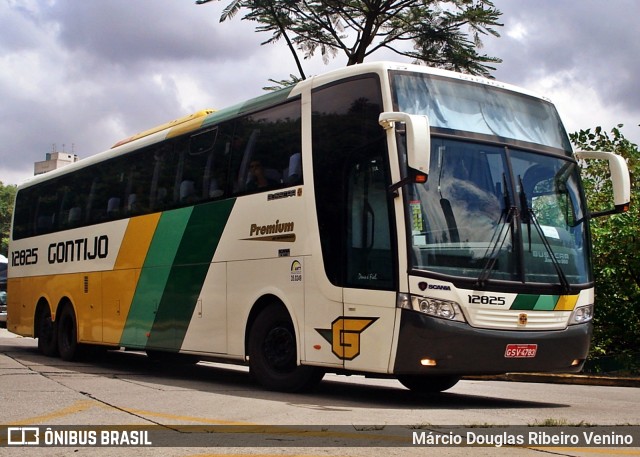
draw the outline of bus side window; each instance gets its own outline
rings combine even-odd
[[[128,215],[132,215],[145,214],[148,210],[148,197],[149,181],[145,173],[139,169],[134,165],[129,172],[126,194],[125,209]]]
[[[16,197],[16,201],[14,210],[13,239],[17,240],[26,237],[33,236],[35,229],[33,218],[34,218],[34,210],[36,206],[37,196],[32,189],[27,188],[19,191]]]
[[[38,199],[35,203],[35,235],[50,233],[57,229],[59,201],[57,189],[59,180],[52,180],[51,182],[39,189],[40,191],[36,197]]]
[[[238,121],[236,132],[237,141],[233,144],[231,176],[235,176],[234,193],[253,193],[271,190],[302,183],[301,138],[301,102],[299,98],[288,102],[250,115]]]
[[[297,152],[292,154],[289,158],[289,163],[287,168],[283,170],[283,177],[284,183],[288,186],[297,185],[302,182],[302,158],[301,153]]]
[[[177,195],[177,205],[188,205],[200,202],[208,198],[208,186],[211,184],[207,178],[208,174],[207,167],[210,161],[209,158],[215,139],[215,131],[210,131],[197,134],[191,137],[188,142],[178,141],[179,149],[179,162],[176,174],[176,178],[175,182],[178,187],[174,190],[174,195]]]
[[[61,202],[58,213],[59,221],[61,228],[72,228],[81,225],[84,221],[83,207],[86,207],[85,203],[88,192],[88,188],[84,173],[80,172],[74,179],[66,176],[61,179],[61,188],[62,195]]]
[[[98,194],[101,194],[100,203],[94,203],[93,206],[100,205],[104,208],[104,220],[111,220],[119,218],[123,216],[124,189],[125,185],[124,178],[124,173],[119,171],[122,167],[120,163],[124,160],[121,158],[116,158],[100,164],[94,171],[100,176],[102,189]],[[98,222],[96,219],[94,222]]]
[[[208,151],[208,155],[203,177],[203,198],[208,199],[215,199],[225,197],[230,193],[229,184],[235,181],[230,176],[231,147],[234,136],[234,124],[232,120],[216,126],[215,141],[212,150]]]
[[[120,213],[120,203],[121,199],[118,197],[112,197],[108,199],[107,206],[106,214],[108,219],[114,219],[118,217]]]
[[[213,199],[221,197],[225,194],[224,186],[226,181],[222,176],[226,171],[225,163],[226,163],[225,149],[222,141],[218,142],[218,137],[220,130],[220,125],[213,128],[196,134],[191,137],[191,142],[190,149],[192,155],[203,155],[201,162],[204,167],[200,171],[202,178],[201,198],[204,200]]]
[[[249,172],[250,162],[254,155],[256,141],[260,131],[256,129],[252,130],[245,127],[248,123],[244,118],[236,123],[236,129],[230,145],[231,165],[230,176],[234,177],[234,186],[233,190],[235,194],[245,193],[248,179],[249,179]]]

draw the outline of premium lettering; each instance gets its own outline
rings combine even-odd
[[[277,219],[274,224],[264,225],[252,224],[250,230],[250,236],[267,235],[282,233],[288,233],[294,231],[294,222],[284,222],[282,223]]]

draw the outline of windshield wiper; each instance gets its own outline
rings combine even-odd
[[[527,197],[524,188],[521,176],[518,176],[520,189],[520,193],[519,194],[521,207],[524,211],[521,215],[521,220],[527,224],[528,233],[529,251],[530,253],[532,250],[531,233],[531,223],[534,226],[545,248],[558,277],[563,291],[567,295],[570,291],[570,284],[566,275],[561,267],[549,242],[541,226],[533,209],[529,206]]]
[[[486,262],[481,272],[476,281],[476,287],[480,288],[484,288],[495,266],[499,254],[507,238],[508,233],[512,232],[514,217],[518,211],[517,207],[512,204],[507,184],[506,176],[503,172],[504,202],[504,208],[498,221],[498,227],[494,232],[485,253]]]

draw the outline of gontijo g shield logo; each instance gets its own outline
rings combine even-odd
[[[379,318],[359,317],[340,317],[332,322],[331,329],[315,329],[321,336],[331,344],[332,349],[332,353],[342,360],[354,360],[360,353],[360,334],[374,323]]]

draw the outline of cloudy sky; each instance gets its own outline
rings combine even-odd
[[[0,182],[16,185],[33,174],[33,164],[53,150],[77,153],[82,158],[106,149],[124,137],[204,108],[222,108],[260,94],[270,78],[283,80],[296,70],[284,44],[259,46],[268,36],[255,33],[253,25],[237,18],[222,24],[218,22],[221,10],[230,0],[198,6],[191,0],[0,0]],[[636,23],[640,14],[640,3],[636,0],[494,0],[502,14],[501,38],[486,37],[483,52],[504,59],[494,74],[496,79],[532,89],[554,100],[569,132],[600,125],[608,129],[622,122],[624,135],[640,144],[640,29]],[[340,55],[326,66],[320,59],[305,62],[307,74],[316,74],[345,65]],[[369,61],[390,58],[406,62],[401,58],[382,54],[370,56]]]

